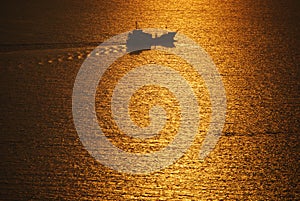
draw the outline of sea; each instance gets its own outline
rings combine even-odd
[[[40,1],[32,0],[22,1],[12,0],[1,3],[0,12],[0,29],[1,127],[0,200],[197,200],[300,200],[300,194],[300,81],[299,51],[300,41],[300,4],[298,0],[266,0],[262,1],[246,0],[127,0],[48,0]],[[114,53],[123,51],[124,55],[110,64],[95,87],[91,103],[85,100],[85,88],[79,95],[85,104],[78,113],[74,107],[75,85],[85,62],[97,55],[96,47],[123,33],[150,29],[177,32],[173,42],[185,52],[198,45],[215,70],[205,74],[197,73],[192,65],[180,56],[163,50],[164,44],[144,51],[124,53],[124,43],[101,53],[102,58],[95,61],[96,68],[103,69],[103,61]],[[124,120],[122,116],[113,117],[123,106],[127,110],[129,130],[138,127],[143,129],[151,125],[152,120],[163,121],[163,128],[149,138],[137,138],[123,131],[117,122]],[[148,79],[151,83],[137,89],[127,100],[129,105],[118,105],[116,109],[112,109],[116,102],[115,96],[123,98],[123,90],[132,89],[134,81],[142,82]],[[184,147],[179,155],[163,154],[177,138],[184,140],[173,149]],[[102,134],[88,128],[90,107]],[[124,158],[97,142],[99,136],[121,153],[127,153]],[[173,73],[181,75],[190,87],[184,87],[172,79]],[[222,85],[210,87],[205,81],[206,76],[221,80]],[[130,156],[153,155],[158,157],[150,163]],[[212,145],[206,157],[198,158],[205,142]],[[197,52],[188,52],[189,55],[201,63],[204,57],[197,56]],[[222,97],[213,102],[214,96],[220,88],[225,92]],[[179,45],[181,40],[178,36],[184,36],[194,42]],[[157,86],[154,76],[165,82],[166,86]],[[147,71],[134,71],[136,66],[148,66]],[[158,105],[164,112],[152,114],[154,107]],[[216,125],[220,131],[211,136],[210,129]],[[187,88],[192,88],[194,99],[186,95]],[[186,125],[183,131],[185,137],[178,137],[182,124]],[[192,101],[196,101],[200,109],[191,109]],[[173,71],[167,71],[163,68],[149,68],[157,65],[164,66]],[[166,166],[154,166],[162,161],[169,161]],[[88,86],[91,79],[81,80],[84,86]],[[181,105],[176,97],[187,97]],[[113,90],[120,82],[120,93]],[[173,93],[166,85],[179,89]],[[153,34],[152,39],[162,36]],[[95,137],[87,138],[88,132]],[[121,82],[126,75],[129,80]],[[201,119],[195,125],[194,119]],[[159,120],[161,116],[165,116],[165,120]],[[81,124],[85,129],[78,128]]]

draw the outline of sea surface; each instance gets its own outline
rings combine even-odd
[[[281,1],[277,0],[253,1],[247,0],[203,0],[149,1],[135,0],[124,1],[120,0],[87,1],[85,0],[19,1],[14,0],[1,3],[0,14],[0,31],[1,123],[1,147],[0,200],[300,200],[300,169],[299,165],[300,157],[300,60],[299,56],[300,36],[300,5],[298,0]],[[115,85],[134,66],[159,63],[180,71],[192,83],[201,109],[199,113],[201,120],[198,132],[191,146],[182,157],[173,164],[163,169],[147,174],[135,174],[121,173],[103,165],[92,156],[82,142],[75,128],[72,111],[72,94],[76,76],[84,61],[95,47],[111,37],[136,28],[136,21],[139,29],[154,28],[175,31],[192,39],[208,53],[215,64],[223,82],[227,98],[226,118],[222,134],[214,150],[203,160],[199,160],[198,155],[210,123],[211,113],[209,95],[201,77],[194,76],[192,71],[186,71],[190,66],[178,56],[155,50],[144,51],[138,54],[127,54],[113,64],[98,85],[95,103],[98,120],[110,142],[121,149],[131,153],[150,153],[159,151],[171,142],[180,126],[180,108],[171,93],[155,86],[149,86],[135,93],[130,108],[132,119],[138,125],[145,128],[149,123],[149,107],[159,103],[167,112],[168,122],[159,136],[145,140],[133,139],[120,132],[112,118],[110,107],[111,96]]]

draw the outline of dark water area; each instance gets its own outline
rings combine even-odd
[[[123,1],[116,0],[108,1],[11,1],[2,3],[0,15],[1,30],[0,45],[1,97],[1,172],[0,176],[1,188],[0,200],[300,200],[299,175],[300,105],[299,26],[300,4],[297,0],[279,1],[223,1],[219,0],[207,1],[182,0],[176,1],[141,1],[137,0]],[[83,145],[76,131],[72,114],[72,93],[76,76],[83,62],[97,45],[115,35],[135,29],[136,20],[140,28],[157,28],[178,31],[196,41],[211,57],[218,69],[225,87],[227,102],[226,119],[222,135],[216,147],[204,161],[199,161],[197,155],[207,129],[205,121],[209,121],[209,112],[203,114],[204,122],[193,144],[184,156],[171,166],[156,172],[144,175],[132,175],[115,171],[103,165],[93,158]],[[152,51],[147,51],[137,55],[126,55],[115,67],[126,69],[134,60],[134,64],[149,63],[161,60],[171,66],[185,66],[178,58]],[[130,150],[134,145],[127,144],[124,148]],[[122,142],[115,138],[116,144],[122,147]],[[162,139],[160,143],[165,146],[167,142]]]

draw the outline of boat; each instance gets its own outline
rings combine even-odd
[[[159,46],[171,48],[175,47],[174,41],[175,43],[176,41],[174,38],[177,32],[167,32],[167,33],[160,36],[155,35],[154,37],[149,33],[145,33],[142,29],[138,29],[138,26],[136,21],[136,29],[129,33],[126,42],[126,51],[130,53],[138,52],[139,53],[142,51],[149,50],[153,47]]]

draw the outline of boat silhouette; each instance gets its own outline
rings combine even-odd
[[[136,29],[132,31],[132,32],[128,34],[128,38],[126,41],[126,51],[132,54],[138,54],[143,51],[146,50],[150,50],[151,48],[152,47],[159,46],[171,48],[175,47],[174,41],[175,43],[176,41],[174,38],[177,32],[169,32],[160,36],[155,35],[155,37],[152,37],[152,34],[147,33],[143,32],[144,31],[140,29]]]

